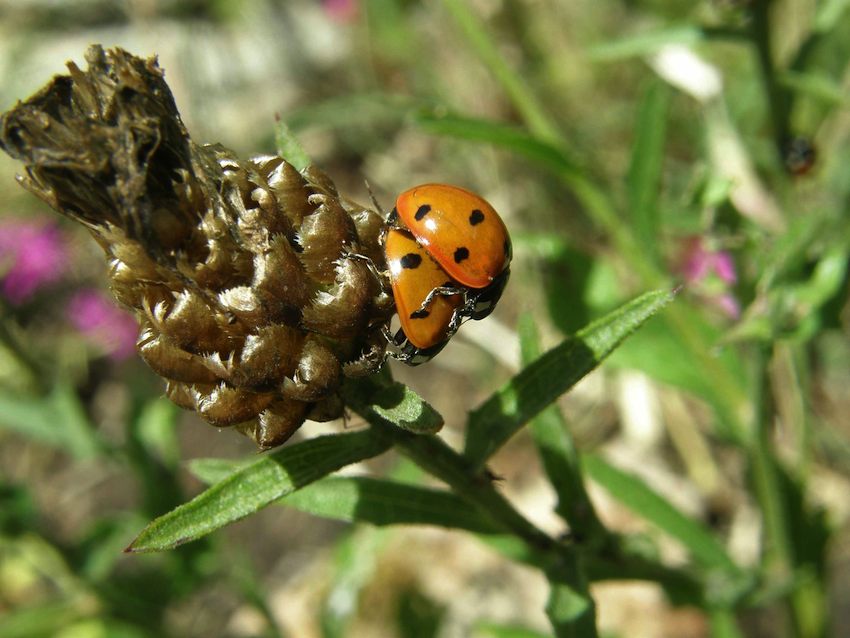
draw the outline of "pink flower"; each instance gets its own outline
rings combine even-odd
[[[138,331],[138,327],[135,320],[130,313],[119,308],[108,297],[96,290],[84,289],[75,293],[69,302],[67,310],[72,324],[93,343],[104,350],[113,360],[120,361],[126,359],[134,354]]]
[[[322,0],[322,6],[327,16],[338,22],[350,22],[356,18],[358,11],[358,0]]]
[[[68,253],[64,240],[58,227],[51,223],[38,222],[9,219],[0,223],[0,292],[13,304],[17,305],[26,301],[45,285],[59,281],[67,271]]]
[[[737,279],[734,263],[728,252],[708,249],[702,238],[696,237],[688,240],[686,244],[682,270],[683,275],[688,283],[700,282],[712,274],[716,275],[727,284],[734,284]]]
[[[702,237],[692,237],[687,240],[680,261],[680,271],[685,280],[697,294],[728,317],[734,319],[739,318],[741,310],[738,301],[729,289],[737,282],[737,275],[733,259],[728,252],[709,248]]]

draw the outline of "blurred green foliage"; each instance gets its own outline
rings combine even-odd
[[[845,635],[850,627],[847,488],[850,477],[850,306],[847,301],[850,248],[850,4],[845,0],[631,0],[615,3],[434,0],[139,2],[17,0],[0,4],[0,109],[31,93],[94,40],[141,55],[158,53],[192,136],[249,153],[280,150],[303,165],[309,155],[356,197],[367,198],[366,178],[386,209],[395,192],[429,180],[476,188],[501,210],[516,242],[512,282],[495,316],[523,351],[521,372],[499,368],[498,350],[512,345],[486,336],[481,356],[452,355],[454,343],[429,366],[396,373],[416,391],[379,378],[351,389],[352,421],[370,423],[367,431],[309,438],[255,460],[242,440],[185,420],[164,398],[152,375],[136,361],[115,362],[73,328],[62,308],[69,291],[102,283],[102,260],[85,236],[66,226],[73,250],[64,279],[20,304],[2,300],[0,326],[0,638],[15,636],[539,636],[648,635],[636,619],[652,615],[656,635],[821,637]],[[453,535],[422,563],[401,523],[459,529],[479,540],[498,567],[476,573],[473,552]],[[668,600],[614,625],[604,583],[628,579],[655,583]],[[558,502],[545,525],[504,496],[517,478],[537,481],[542,474]],[[0,156],[0,221],[49,215],[13,183],[15,165]],[[505,592],[518,601],[520,577],[505,575],[515,562],[543,575],[535,609],[505,606]],[[630,428],[648,396],[661,406],[649,445]],[[375,456],[392,446],[400,454],[370,462],[372,477],[326,476],[340,466]],[[557,399],[612,351],[593,388]],[[273,501],[282,506],[222,532],[198,538]],[[620,391],[637,372],[651,390],[625,401]],[[443,558],[456,581],[435,586],[422,571],[440,572]],[[149,556],[121,554],[143,527],[134,549],[181,548]],[[697,610],[684,628],[676,624],[678,606]],[[191,474],[214,486],[202,492],[181,464],[189,456]],[[443,438],[428,434],[441,420],[441,411],[451,433]],[[298,579],[314,581],[306,602],[298,598]],[[682,283],[677,299],[644,325],[671,297],[666,292]]]

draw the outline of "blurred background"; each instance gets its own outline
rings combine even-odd
[[[369,203],[369,186],[385,211],[399,192],[424,181],[455,183],[479,192],[502,214],[514,238],[513,280],[493,317],[466,325],[434,362],[415,369],[394,365],[394,373],[446,416],[445,439],[460,442],[467,413],[519,369],[518,321],[535,326],[547,348],[645,289],[687,284],[668,322],[655,319],[559,404],[580,449],[600,450],[619,466],[636,473],[683,511],[711,526],[742,565],[756,565],[763,550],[764,526],[739,443],[767,396],[772,397],[768,436],[787,484],[789,517],[801,506],[799,534],[789,541],[804,559],[822,618],[820,635],[844,636],[850,628],[850,392],[850,317],[847,270],[850,247],[850,3],[843,1],[627,0],[599,3],[546,0],[217,0],[0,0],[0,111],[33,93],[95,42],[158,58],[194,141],[222,143],[244,156],[274,152],[276,120],[284,121],[347,197]],[[468,535],[431,528],[356,528],[276,506],[200,541],[162,555],[127,556],[120,552],[147,523],[203,489],[185,468],[193,457],[250,458],[256,450],[236,432],[218,431],[162,399],[162,382],[134,355],[135,323],[107,294],[103,255],[87,233],[54,213],[14,183],[19,164],[0,153],[0,637],[271,636],[546,636],[544,577],[507,561]],[[710,631],[702,611],[673,605],[650,583],[612,582],[594,585],[600,628],[609,636],[704,636]],[[536,524],[555,534],[563,531],[551,510],[554,500],[527,436],[519,435],[491,463],[503,490]],[[604,492],[590,486],[605,523],[617,530],[645,536],[672,565],[683,561],[682,550]],[[754,603],[739,619],[744,636],[783,636],[784,618],[769,600]],[[422,480],[415,470],[391,454],[350,471]],[[305,425],[296,438],[345,428],[338,423]],[[758,31],[768,4],[772,5],[769,33]]]

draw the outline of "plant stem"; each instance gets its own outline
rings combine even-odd
[[[470,8],[469,3],[458,0],[443,0],[443,4],[480,58],[503,88],[535,136],[551,142],[558,142],[562,140],[560,131],[551,119],[520,76],[509,67],[482,23]]]
[[[770,10],[773,0],[755,0],[752,9],[751,37],[758,61],[762,80],[767,98],[775,140],[780,157],[784,156],[786,143],[791,139],[787,93],[779,86],[773,61],[770,25]]]

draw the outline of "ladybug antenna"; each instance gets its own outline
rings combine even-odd
[[[381,211],[383,210],[380,204],[377,200],[372,189],[371,185],[368,180],[369,179],[364,179],[364,182],[370,197],[372,203],[376,210],[377,211]]]

